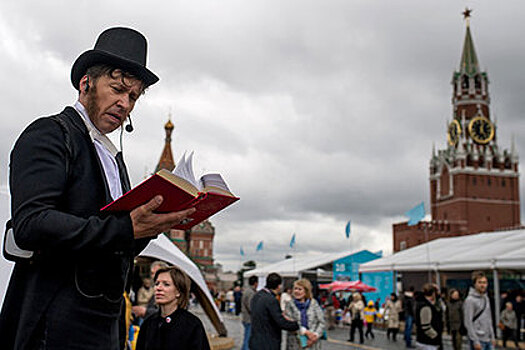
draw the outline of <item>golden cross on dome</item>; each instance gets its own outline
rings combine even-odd
[[[471,13],[473,10],[468,8],[467,6],[464,11],[462,13],[464,17],[464,18],[467,22],[467,25],[469,25],[471,14]]]

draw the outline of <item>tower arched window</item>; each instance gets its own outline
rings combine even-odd
[[[481,90],[481,80],[480,75],[476,75],[474,79],[474,85],[476,90]]]
[[[469,85],[469,79],[467,75],[463,75],[461,79],[462,79],[462,86],[461,84],[462,89],[468,89]]]

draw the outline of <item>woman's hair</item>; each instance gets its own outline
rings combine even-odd
[[[456,291],[458,294],[458,298],[461,299],[461,294],[458,289],[454,288],[452,288],[451,290],[450,288],[449,295],[449,299],[452,300],[452,296]]]
[[[190,291],[191,285],[191,281],[189,277],[182,270],[175,266],[171,266],[169,267],[163,267],[158,270],[155,274],[154,281],[156,282],[160,274],[168,272],[176,289],[177,289],[180,294],[178,301],[178,308],[186,309],[189,303]]]
[[[302,278],[304,279],[300,279],[294,282],[294,287],[297,286],[298,286],[302,287],[305,291],[305,298],[307,299],[311,299],[312,297],[312,286],[309,280]]]
[[[429,297],[433,295],[437,295],[436,287],[432,284],[431,283],[427,283],[423,285],[423,287],[422,291],[424,296],[428,296]]]

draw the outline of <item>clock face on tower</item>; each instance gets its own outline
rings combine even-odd
[[[454,146],[458,144],[460,134],[462,132],[460,124],[457,120],[453,120],[449,125],[447,135],[448,142],[450,146]]]
[[[495,130],[494,126],[491,121],[487,118],[483,116],[475,116],[470,122],[468,128],[469,134],[474,141],[479,144],[486,144],[493,139],[495,134]]]

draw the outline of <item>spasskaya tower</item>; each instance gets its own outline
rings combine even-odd
[[[489,82],[487,73],[481,71],[470,30],[470,10],[466,9],[464,13],[466,21],[466,30],[459,70],[453,73],[452,82],[452,114],[446,135],[447,147],[436,152],[433,148],[430,163],[430,203],[431,221],[421,222],[415,226],[407,226],[406,222],[393,225],[394,252],[420,244],[426,241],[438,238],[465,235],[476,233],[520,228],[519,161],[513,139],[509,150],[500,148],[497,137],[497,126],[490,114]]]

